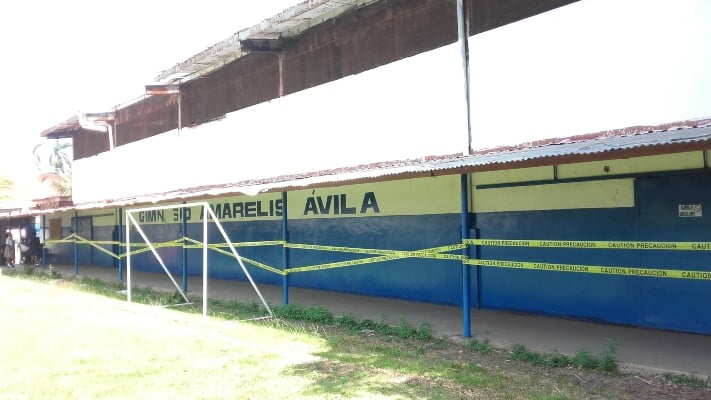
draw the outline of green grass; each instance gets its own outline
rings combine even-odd
[[[679,386],[683,386],[698,389],[711,388],[711,378],[702,379],[700,378],[687,375],[667,373],[663,375],[664,379],[669,382]]]
[[[573,367],[575,376],[607,370],[606,363],[616,366],[613,346],[597,358],[584,351],[573,357],[532,352],[519,345],[509,352],[491,348],[488,340],[459,344],[432,336],[429,324],[413,327],[404,320],[392,325],[347,315],[334,316],[323,307],[273,306],[276,318],[254,319],[267,315],[263,306],[215,299],[209,302],[209,318],[201,317],[201,304],[165,308],[184,301],[179,294],[132,287],[134,305],[125,302],[125,286],[90,279],[56,281],[57,276],[34,271],[10,273],[24,280],[0,276],[0,300],[4,304],[2,320],[5,329],[0,339],[0,359],[13,361],[0,363],[0,391],[6,399],[86,399],[171,398],[200,399],[358,399],[546,399],[617,398],[630,387],[607,384],[583,385],[566,373]]]
[[[2,302],[14,306],[3,309],[3,325],[12,329],[5,329],[0,344],[0,357],[7,362],[0,363],[0,391],[4,398],[23,399],[69,399],[186,398],[185,393],[193,393],[192,398],[271,398],[265,394],[271,393],[278,397],[289,397],[292,387],[304,386],[306,379],[298,376],[282,376],[283,383],[273,387],[270,383],[283,365],[311,362],[314,353],[322,350],[326,344],[320,339],[304,335],[296,335],[266,327],[223,323],[205,320],[199,316],[138,305],[128,307],[128,303],[86,293],[66,290],[58,287],[2,278]],[[266,336],[275,338],[266,342],[262,338]]]
[[[472,350],[482,354],[489,354],[492,352],[492,348],[488,339],[483,340],[485,341],[480,341],[476,339],[471,339],[467,345]]]
[[[551,368],[560,368],[572,366],[578,368],[599,370],[608,373],[617,373],[618,369],[616,353],[616,345],[611,342],[606,350],[601,353],[598,357],[593,356],[586,350],[581,351],[571,358],[565,355],[558,353],[543,353],[530,351],[522,345],[518,344],[513,346],[511,354],[512,359],[527,362],[537,366],[543,366]]]

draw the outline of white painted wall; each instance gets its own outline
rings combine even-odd
[[[707,42],[711,34],[711,0],[586,0],[469,38],[471,59],[473,148],[478,149],[626,127],[709,117],[711,112],[711,53]],[[172,189],[260,178],[431,155],[460,153],[467,147],[462,70],[458,44],[454,44],[231,114],[224,120],[184,130],[178,138],[175,132],[117,148],[116,152],[74,162],[74,199],[77,203],[165,191]]]
[[[168,132],[148,139],[117,147],[114,151],[74,162],[74,202],[78,203],[169,191],[174,189],[279,176],[386,161],[391,161],[432,155],[462,153],[467,145],[467,139],[462,71],[458,45],[451,45],[369,71],[228,114],[224,119],[191,128]],[[105,171],[112,171],[108,180]]]

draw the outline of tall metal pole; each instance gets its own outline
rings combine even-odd
[[[461,59],[463,70],[467,134],[466,147],[463,155],[470,155],[472,147],[472,138],[470,100],[470,80],[468,40],[469,36],[468,15],[466,4],[466,0],[457,0],[457,18],[458,36],[461,52]],[[470,268],[466,263],[462,263],[462,301],[463,323],[463,337],[471,337],[470,281]],[[461,174],[461,192],[462,210],[461,235],[463,241],[468,235],[468,174]],[[462,252],[466,256],[467,247]]]
[[[462,300],[463,322],[463,337],[471,337],[471,317],[470,294],[470,287],[471,283],[470,274],[470,266],[462,261]],[[461,174],[461,183],[460,187],[461,191],[461,237],[463,243],[468,237],[469,226],[468,193],[468,174]],[[462,256],[468,257],[468,246],[462,249]]]
[[[470,154],[472,147],[471,118],[470,105],[470,79],[469,56],[468,39],[469,35],[468,16],[465,0],[457,0],[457,17],[458,35],[461,51],[461,60],[463,69],[464,87],[467,127],[467,146],[464,153],[466,155]]]

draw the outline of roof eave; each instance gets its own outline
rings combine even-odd
[[[81,126],[77,115],[71,117],[65,121],[47,129],[41,132],[40,136],[45,138],[52,139],[70,138],[75,136],[77,132],[81,131]]]

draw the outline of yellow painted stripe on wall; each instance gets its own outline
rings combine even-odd
[[[605,177],[619,175],[651,172],[674,171],[693,169],[699,169],[704,167],[704,152],[700,151],[680,153],[601,161],[567,164],[561,164],[557,166],[557,178],[562,179],[598,177]],[[554,179],[554,170],[552,166],[536,167],[497,171],[477,172],[472,174],[473,184],[479,186],[513,183],[545,181]],[[711,151],[707,150],[707,158],[711,160]]]
[[[269,193],[252,196],[234,196],[211,199],[207,201],[217,218],[222,222],[266,220],[281,220],[283,207],[280,193]],[[204,210],[202,206],[195,206],[191,207],[177,207],[172,209],[154,210],[149,210],[131,213],[138,224],[168,224],[181,223],[184,213],[188,223],[199,223],[203,221]],[[162,203],[161,205],[182,205],[182,203]],[[136,207],[133,209],[148,208],[150,207]]]
[[[288,211],[289,219],[299,219],[409,215],[452,213],[460,213],[460,175],[455,175],[442,176],[402,180],[303,190],[289,192],[288,203]]]
[[[482,185],[523,182],[551,180],[554,178],[552,166],[544,166],[542,167],[537,167],[514,169],[497,171],[481,172],[476,172],[472,174],[473,185]]]
[[[513,187],[474,189],[473,194],[473,212],[483,212],[568,209],[634,207],[634,179],[611,179],[599,181],[563,183]]]
[[[671,171],[704,168],[703,156],[703,152],[699,151],[694,152],[688,152],[672,154],[638,157],[633,158],[570,164],[562,164],[558,166],[558,179],[589,177],[604,176],[661,171]]]
[[[288,193],[288,219],[360,217],[454,213],[460,213],[460,175],[449,175],[433,177],[332,187],[293,191]],[[269,193],[255,196],[236,196],[211,199],[208,202],[221,221],[253,221],[280,220],[283,214],[283,205],[280,193]],[[181,223],[181,212],[187,213],[189,223],[197,223],[202,221],[202,207],[193,207],[185,211],[177,209],[132,213],[139,224],[154,224]]]

